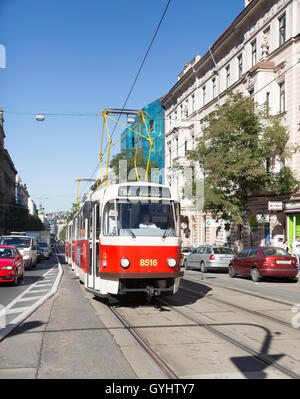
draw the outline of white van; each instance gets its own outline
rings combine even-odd
[[[17,233],[5,236],[2,236],[0,240],[0,245],[15,246],[23,257],[24,263],[26,269],[30,269],[36,266],[37,260],[37,242],[36,238],[27,236],[25,235],[21,235]]]

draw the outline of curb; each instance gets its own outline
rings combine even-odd
[[[59,268],[59,272],[53,285],[50,291],[41,298],[29,308],[18,316],[3,329],[0,332],[0,342],[16,328],[23,322],[33,313],[40,307],[50,298],[55,294],[58,290],[59,285],[62,278],[63,272],[62,266],[60,262],[57,253],[56,255]]]

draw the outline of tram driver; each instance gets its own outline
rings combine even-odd
[[[143,221],[139,224],[139,228],[157,228],[157,226],[153,223],[151,223],[150,219],[150,215],[148,214],[144,214],[143,217]]]

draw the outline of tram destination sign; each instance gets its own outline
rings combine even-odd
[[[166,187],[162,187],[152,186],[148,185],[150,186],[120,186],[118,192],[119,197],[141,197],[162,198],[170,198],[171,196],[170,189]]]

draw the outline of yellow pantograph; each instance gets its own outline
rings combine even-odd
[[[80,206],[80,183],[83,181],[98,181],[95,179],[77,179],[76,182],[78,183],[77,188],[77,196],[76,207],[77,211],[79,210]]]
[[[140,139],[141,137],[145,139],[149,142],[149,152],[146,169],[145,180],[148,181],[148,175],[150,163],[151,154],[153,143],[149,131],[147,124],[146,117],[149,116],[146,112],[140,110],[124,109],[106,109],[102,111],[103,120],[102,127],[99,162],[100,164],[100,183],[107,179],[108,173],[110,154],[111,148],[124,138],[129,132],[133,132],[138,135],[137,144],[134,159],[134,163],[137,179],[140,180],[140,178],[137,167],[137,157],[139,146]],[[108,119],[109,119],[126,128],[126,132],[121,136],[119,140],[112,144],[111,136],[109,132],[108,123]],[[130,117],[135,117],[135,120],[133,124],[128,127],[119,120],[122,115],[126,115],[128,119]],[[106,129],[108,140],[108,145],[107,149],[103,153],[103,146],[104,132]],[[102,169],[102,165],[103,157],[107,152],[107,156],[105,172],[103,175]],[[142,128],[144,124],[148,136],[142,135]],[[116,119],[116,116],[119,116],[119,119]]]

